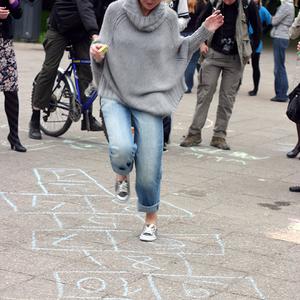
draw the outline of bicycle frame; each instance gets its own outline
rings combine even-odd
[[[83,112],[89,109],[92,104],[97,97],[97,91],[95,90],[86,98],[86,102],[84,103],[83,103],[79,84],[79,80],[78,76],[77,65],[83,64],[88,65],[90,65],[90,60],[86,60],[76,59],[74,56],[73,50],[71,49],[66,50],[70,52],[68,57],[71,61],[67,68],[63,73],[62,76],[67,76],[71,78],[72,74],[73,74],[75,86],[76,95],[75,96],[75,100],[80,104],[82,112]]]

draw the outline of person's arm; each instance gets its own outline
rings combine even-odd
[[[289,29],[289,34],[291,39],[295,39],[299,37],[300,35],[300,10],[298,14],[298,15],[295,19],[292,25]]]
[[[92,1],[88,0],[75,0],[80,17],[82,22],[85,29],[89,34],[90,38],[93,39],[95,38],[99,31],[97,20],[95,12],[95,9]]]
[[[9,6],[8,8],[12,17],[16,19],[20,19],[22,15],[22,10],[20,4],[20,0],[9,0]]]
[[[278,25],[289,13],[288,10],[288,6],[283,4],[277,9],[277,10],[275,15],[272,18],[272,25],[274,26]]]
[[[251,0],[248,6],[248,20],[251,25],[253,32],[251,36],[252,45],[253,49],[257,49],[258,46],[261,39],[262,33],[262,26],[260,20],[260,18],[258,12],[257,7],[253,1]]]

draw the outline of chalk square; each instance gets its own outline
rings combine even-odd
[[[112,234],[114,238],[118,245],[118,251],[147,253],[174,254],[179,253],[187,255],[224,255],[224,246],[222,240],[218,234],[170,234],[167,235],[163,234],[159,234],[158,239],[153,243],[137,243],[133,244],[130,240],[123,240],[123,234],[115,230]]]
[[[85,250],[94,251],[118,251],[117,245],[114,239],[111,234],[111,231],[105,230],[41,230],[39,231],[32,231],[32,250],[63,251],[81,251]]]

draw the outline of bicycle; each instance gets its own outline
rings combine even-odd
[[[42,114],[40,127],[41,131],[47,135],[54,137],[60,136],[66,132],[72,124],[72,122],[78,122],[81,118],[81,113],[86,114],[86,127],[88,131],[90,128],[89,119],[87,116],[90,107],[97,97],[97,90],[90,85],[85,91],[86,101],[84,104],[81,98],[81,94],[77,72],[77,64],[90,64],[90,60],[75,59],[74,51],[71,45],[70,45],[65,48],[69,53],[67,58],[71,61],[65,70],[59,66],[52,91],[51,98],[48,108],[43,109]],[[101,111],[100,112],[100,117],[102,122],[105,135],[107,139],[106,129]],[[39,75],[38,73],[33,83],[33,88],[32,95],[35,92],[36,80]]]

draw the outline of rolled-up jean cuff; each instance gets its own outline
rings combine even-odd
[[[158,211],[159,209],[159,203],[157,203],[152,206],[144,206],[139,203],[137,205],[138,212],[153,213]]]
[[[113,171],[117,174],[123,176],[128,176],[130,174],[131,170],[130,171],[126,170],[122,170],[116,167],[112,166]]]

